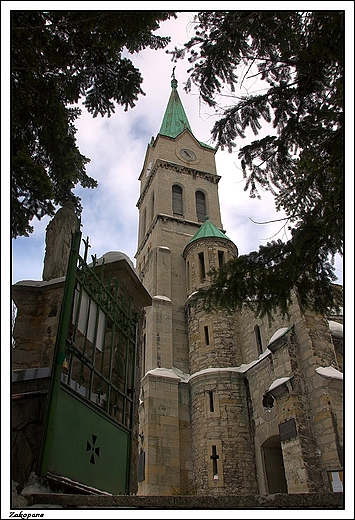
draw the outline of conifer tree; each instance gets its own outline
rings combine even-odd
[[[174,61],[187,55],[191,65],[186,90],[190,91],[193,84],[197,85],[203,100],[222,114],[211,129],[217,147],[231,151],[245,136],[246,129],[251,128],[257,137],[263,121],[273,124],[275,134],[260,138],[240,148],[239,153],[240,164],[250,196],[261,198],[260,190],[269,190],[275,197],[276,209],[285,211],[290,238],[287,242],[273,240],[258,250],[232,260],[213,273],[213,282],[210,288],[200,292],[207,308],[220,307],[236,309],[247,303],[258,315],[271,314],[277,308],[286,314],[293,290],[297,293],[301,305],[323,313],[338,303],[338,293],[334,291],[334,255],[343,253],[343,90],[344,64],[344,11],[236,11],[220,12],[207,11],[198,13],[195,20],[195,35],[181,48],[172,52]],[[248,74],[262,81],[263,91],[245,94],[240,88]],[[233,105],[220,107],[217,101],[226,86],[234,94]]]
[[[126,109],[134,107],[139,95],[144,94],[140,86],[143,80],[139,71],[125,54],[138,52],[144,48],[163,49],[171,38],[157,36],[152,33],[159,28],[159,22],[176,15],[170,12],[140,11],[137,17],[137,11],[40,11],[12,10],[11,15],[11,42],[12,198],[12,237],[27,236],[33,232],[32,219],[54,214],[55,206],[71,201],[80,213],[81,208],[80,199],[71,192],[77,183],[86,188],[94,188],[97,182],[86,174],[85,166],[90,160],[81,154],[76,144],[74,123],[82,111],[77,106],[79,99],[93,116],[109,116],[114,112],[115,102]]]

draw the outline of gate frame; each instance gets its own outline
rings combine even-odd
[[[67,484],[71,481],[64,475],[52,475],[48,469],[53,443],[53,437],[57,413],[57,408],[61,390],[68,391],[67,386],[62,380],[63,365],[68,353],[68,333],[72,314],[75,291],[80,282],[78,275],[80,261],[85,269],[96,269],[96,255],[93,259],[92,268],[87,263],[87,257],[89,246],[88,239],[83,241],[85,245],[84,258],[80,257],[81,231],[74,231],[72,235],[72,244],[68,262],[68,266],[54,352],[51,375],[46,405],[44,424],[42,434],[38,465],[39,475]],[[134,323],[134,347],[131,353],[131,377],[132,385],[130,389],[127,388],[128,349],[133,347],[133,340],[127,335],[127,346],[125,362],[125,385],[124,390],[125,394],[124,401],[129,400],[131,404],[129,416],[129,428],[110,417],[106,418],[103,410],[96,407],[90,400],[90,395],[92,387],[92,382],[89,388],[89,398],[75,395],[71,392],[83,405],[92,409],[104,419],[108,421],[121,431],[128,435],[128,446],[126,463],[125,488],[125,494],[130,494],[130,484],[133,420],[135,408],[136,362],[137,358],[138,338],[138,319],[137,314],[133,319],[130,315],[128,318],[131,323],[132,329]],[[84,483],[80,488],[89,492],[101,493],[98,489],[92,488]],[[102,288],[106,287],[103,282],[104,261],[101,266],[101,278]],[[132,298],[130,297],[129,311],[131,311]],[[97,346],[93,344],[93,351]],[[78,303],[78,312],[81,303]],[[107,320],[108,313],[104,314]],[[131,396],[127,396],[130,390]],[[125,419],[123,414],[122,423]],[[114,348],[112,343],[110,349]],[[95,277],[99,280],[95,273]]]

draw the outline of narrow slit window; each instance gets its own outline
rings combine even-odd
[[[210,412],[214,413],[212,412],[216,411],[214,409],[214,393],[213,391],[209,391],[209,398]]]
[[[187,274],[187,282],[188,292],[190,292],[190,284],[191,286],[190,279],[190,264],[191,263],[187,262],[187,270],[186,268]]]
[[[199,261],[200,275],[200,282],[204,282],[205,278],[205,268],[204,253],[202,252],[198,254]]]
[[[219,250],[218,253],[218,257],[219,269],[225,262],[225,255],[224,251]]]
[[[255,325],[254,329],[255,337],[258,353],[259,355],[262,354],[263,350],[262,349],[262,343],[260,329],[258,325]]]
[[[208,346],[209,344],[209,333],[208,326],[204,326],[204,331],[205,341],[205,345]]]
[[[145,372],[145,366],[146,348],[146,334],[144,334],[143,336],[143,340],[142,357],[142,373],[144,376]]]
[[[142,215],[142,238],[144,238],[146,230],[146,208],[145,208]]]
[[[151,198],[151,221],[153,221],[154,217],[155,207],[154,209],[155,201],[154,193],[153,191]]]

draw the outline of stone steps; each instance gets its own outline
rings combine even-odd
[[[343,493],[326,493],[292,494],[219,496],[198,496],[194,495],[184,496],[135,496],[99,495],[86,495],[64,494],[47,493],[26,495],[28,506],[32,509],[56,508],[73,509],[99,509],[103,508],[142,509],[302,509],[343,509]],[[27,508],[22,505],[22,509]]]

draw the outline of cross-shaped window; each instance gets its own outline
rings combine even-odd
[[[219,455],[217,453],[216,445],[212,445],[212,454],[210,457],[211,461],[212,459],[213,469],[213,477],[214,479],[218,479],[218,469],[217,460],[219,459]]]

